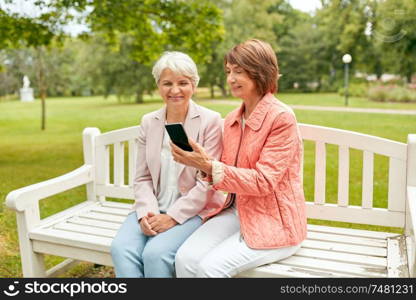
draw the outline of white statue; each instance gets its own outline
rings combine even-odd
[[[34,101],[34,97],[33,88],[30,88],[30,81],[28,77],[28,76],[25,75],[23,78],[23,86],[20,90],[20,95],[21,101],[25,102],[29,102]]]
[[[23,88],[29,88],[30,84],[30,82],[29,78],[25,75],[23,78]]]

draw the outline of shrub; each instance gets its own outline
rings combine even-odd
[[[348,93],[350,96],[359,97],[363,97],[367,96],[369,87],[367,83],[353,83],[349,85],[348,89]],[[338,93],[342,96],[345,96],[345,89],[343,86],[342,88],[338,89]]]
[[[416,102],[416,91],[405,87],[399,86],[395,86],[389,85],[391,86],[376,86],[369,89],[368,94],[368,98],[373,101],[384,102],[409,102],[413,101]]]

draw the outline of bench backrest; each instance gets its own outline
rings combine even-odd
[[[405,218],[406,176],[406,157],[407,144],[355,132],[299,123],[302,139],[314,143],[314,161],[305,164],[304,168],[314,168],[313,199],[307,199],[307,213],[309,218],[344,222],[397,227],[404,227]],[[86,162],[95,165],[95,183],[92,194],[99,199],[107,197],[115,198],[134,199],[132,186],[134,177],[138,126],[131,127],[99,134],[99,130],[90,128],[84,131],[84,154]],[[383,170],[374,170],[374,158],[375,154],[386,156],[389,160],[388,173],[388,202],[387,207],[382,208],[373,206],[374,172],[387,172]],[[362,188],[361,205],[352,205],[349,197],[350,175],[350,149],[356,149],[362,151]],[[327,147],[330,143],[338,148],[338,181],[337,186],[338,196],[336,202],[330,203],[326,202],[327,178]],[[312,169],[303,174],[313,174]]]

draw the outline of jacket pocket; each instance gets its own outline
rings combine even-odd
[[[280,207],[278,200],[278,199],[277,195],[275,191],[273,191],[275,204],[276,204],[277,211],[280,217],[280,218],[282,225],[284,224],[283,219],[283,218]]]

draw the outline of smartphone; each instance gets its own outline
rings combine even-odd
[[[193,151],[192,147],[189,145],[188,138],[183,126],[182,123],[171,123],[169,124],[165,124],[165,127],[169,135],[172,142],[183,150],[191,152]]]

